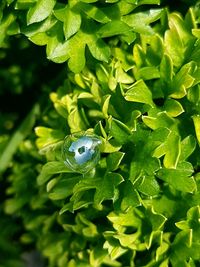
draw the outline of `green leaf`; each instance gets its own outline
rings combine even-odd
[[[130,27],[125,23],[121,21],[117,20],[115,20],[110,22],[109,22],[101,27],[97,32],[98,36],[102,38],[111,37],[117,35],[126,34],[124,33],[129,33],[131,31],[131,27]]]
[[[64,199],[71,195],[72,195],[74,186],[79,182],[82,177],[83,176],[74,176],[76,177],[68,178],[61,178],[57,183],[49,192],[49,198],[53,200],[57,200]],[[47,186],[48,188],[48,185]]]
[[[68,169],[64,163],[65,162],[53,161],[45,164],[42,169],[40,174],[38,175],[37,180],[38,185],[41,185],[48,181],[54,174],[66,173],[70,173],[73,172],[72,170]]]
[[[109,117],[108,112],[109,105],[110,101],[111,95],[107,95],[106,97],[105,95],[105,99],[102,107],[102,112],[105,118],[108,118]]]
[[[126,153],[120,152],[115,152],[110,154],[109,154],[107,158],[106,159],[107,165],[107,169],[110,171],[114,171],[119,168],[119,166],[125,154]]]
[[[55,9],[54,13],[56,17],[64,23],[63,28],[64,33],[65,37],[66,40],[70,38],[73,35],[80,29],[81,23],[81,15],[78,13],[76,13],[72,10],[71,10],[69,6],[66,7],[62,9],[56,10]]]
[[[171,82],[172,81],[173,73],[173,62],[170,56],[166,54],[164,54],[164,55],[161,62],[160,67],[160,76],[161,80],[167,83]]]
[[[192,86],[194,87],[189,88],[187,95],[187,98],[188,100],[196,105],[198,105],[199,102],[200,104],[200,88],[199,84],[196,86]]]
[[[101,151],[104,153],[113,153],[119,151],[121,147],[122,146],[118,144],[120,143],[115,140],[107,140],[107,138],[105,139],[103,139],[103,144],[101,146]]]
[[[0,156],[0,173],[4,172],[9,165],[14,154],[23,140],[24,140],[31,131],[34,124],[39,113],[39,106],[36,104],[28,114],[22,122],[18,129],[16,130],[8,142],[6,146]]]
[[[9,34],[9,28],[12,27],[13,24],[15,24],[16,16],[12,13],[11,12],[6,16],[4,16],[2,20],[0,22],[0,47],[4,47],[5,45],[4,40],[5,42],[6,35]],[[17,33],[20,31],[16,32]]]
[[[164,160],[164,166],[167,168],[176,168],[176,167],[178,163],[181,151],[181,147],[180,136],[175,132],[170,132],[165,142],[164,142],[154,150],[153,156],[160,158],[161,156],[165,155]]]
[[[106,23],[110,21],[110,20],[107,16],[101,9],[96,7],[93,5],[92,5],[85,3],[79,3],[78,5],[83,12],[89,17],[97,21],[98,22],[102,23]]]
[[[135,75],[137,80],[141,79],[145,80],[149,80],[156,79],[160,78],[160,74],[158,68],[156,67],[143,67],[136,71],[135,69]]]
[[[79,110],[77,106],[76,108],[75,108],[69,113],[68,118],[68,123],[70,127],[72,133],[73,132],[78,132],[84,130],[86,130],[86,122],[83,117],[80,111],[80,108]]]
[[[129,25],[134,31],[143,34],[150,34],[150,35],[154,33],[153,29],[150,26],[150,24],[156,21],[161,17],[163,10],[164,9],[151,9],[148,11],[140,12],[129,15],[124,16],[122,17],[122,21]]]
[[[159,170],[157,174],[159,178],[166,182],[177,190],[184,192],[192,193],[193,192],[196,190],[196,184],[194,178],[190,175],[193,173],[193,169],[191,164],[187,162],[181,162],[177,167],[177,169],[168,169],[166,168]]]
[[[193,63],[191,62],[182,67],[179,72],[175,75],[172,81],[172,83],[170,87],[170,91],[169,92],[171,97],[179,99],[183,97],[187,94],[186,89],[190,88],[193,84],[195,79],[192,77],[190,73],[193,67]]]
[[[99,205],[100,204],[105,200],[114,200],[115,194],[115,188],[124,180],[122,176],[121,175],[117,173],[113,173],[109,172],[110,173],[107,173],[96,188],[96,192],[94,196],[94,203]]]
[[[139,194],[138,193],[135,189],[131,181],[128,180],[126,181],[120,185],[120,198],[119,203],[120,201],[120,207],[121,211],[126,211],[131,207],[136,207],[141,205],[140,200]],[[116,205],[117,207],[117,203],[116,201]]]
[[[155,177],[153,176],[143,176],[142,179],[142,181],[138,188],[138,191],[148,196],[157,196],[160,192],[160,188],[158,183]]]
[[[125,94],[125,98],[127,101],[131,101],[135,102],[144,103],[148,104],[153,107],[154,105],[152,98],[152,94],[148,87],[146,85],[143,81],[144,80],[139,80],[131,86],[130,86],[128,90]]]
[[[48,17],[51,14],[55,4],[56,4],[56,1],[54,0],[38,0],[34,6],[30,8],[27,14],[27,23],[28,25],[33,23],[42,21]]]
[[[173,118],[169,117],[166,112],[158,112],[155,117],[149,116],[142,116],[142,119],[145,124],[150,128],[154,130],[162,127],[171,128],[174,123],[174,122]]]
[[[179,160],[182,161],[186,160],[193,152],[195,150],[196,146],[196,142],[195,138],[191,135],[190,135],[185,138],[185,139],[181,141],[181,152]]]
[[[173,62],[174,66],[179,67],[181,66],[185,59],[187,50],[189,50],[189,48],[193,49],[193,41],[191,35],[188,31],[186,26],[181,16],[177,13],[173,13],[169,15],[169,24],[170,30],[167,30],[165,34],[165,40],[164,38],[167,55],[168,54],[170,56]]]
[[[121,144],[123,144],[127,143],[130,136],[131,136],[131,132],[129,128],[124,124],[120,121],[116,119],[112,118],[110,120],[110,131],[111,135],[115,138],[115,140]]]
[[[92,56],[98,60],[106,62],[108,62],[110,55],[110,49],[103,40],[99,39],[97,39],[93,37],[92,39],[91,37],[91,41],[87,42],[87,44],[92,55]]]
[[[85,64],[85,44],[82,43],[77,40],[79,42],[75,44],[74,41],[72,44],[71,42],[70,51],[70,58],[68,62],[68,65],[71,70],[75,73],[78,73],[84,68]],[[73,43],[76,45],[72,48]]]
[[[35,141],[39,149],[40,147],[40,149],[63,140],[64,136],[64,132],[63,134],[61,131],[41,126],[37,127],[36,126],[35,131],[36,134],[39,138]]]
[[[200,144],[200,116],[199,115],[195,115],[192,117],[194,124],[195,130],[198,143]]]
[[[172,117],[176,117],[183,113],[184,111],[184,110],[181,104],[177,101],[173,99],[167,99],[164,104],[163,110],[164,109],[167,113],[168,115]]]
[[[191,258],[195,260],[199,260],[200,256],[200,247],[199,243],[193,243],[193,231],[192,229],[188,229],[180,232],[177,234],[171,246],[172,249],[171,252],[170,258],[174,266],[181,266],[177,264],[181,264],[182,267],[184,262],[188,261],[189,258]],[[186,265],[184,266],[189,266],[187,265]]]

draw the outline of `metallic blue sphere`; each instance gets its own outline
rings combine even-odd
[[[99,147],[101,143],[101,141],[98,136],[92,134],[82,133],[76,133],[71,135],[70,135],[65,138],[63,146],[63,155],[64,163],[71,169],[77,172],[84,173],[85,173],[91,170],[95,167],[98,162],[100,158],[100,151]]]

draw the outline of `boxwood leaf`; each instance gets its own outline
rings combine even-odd
[[[165,112],[161,112],[157,113],[155,117],[151,116],[142,116],[143,122],[150,128],[154,130],[159,128],[162,127],[171,128],[171,127],[174,123],[174,119],[167,115],[166,110]]]
[[[160,77],[164,82],[169,83],[171,80],[172,82],[173,72],[173,64],[172,60],[170,56],[166,54],[165,53],[161,61],[160,68]]]
[[[56,10],[54,11],[54,15],[60,20],[64,23],[63,28],[64,33],[65,37],[65,39],[68,39],[73,35],[80,29],[81,23],[81,15],[78,13],[76,13],[72,10],[71,10],[69,6],[64,7],[66,8]]]
[[[192,68],[193,68],[193,63],[191,62],[182,67],[178,73],[174,76],[170,89],[170,96],[174,98],[179,99],[185,96],[187,92],[186,93],[186,89],[191,87],[193,84],[195,79],[192,77],[190,73]]]
[[[51,177],[52,175],[56,174],[65,173],[69,173],[73,172],[72,170],[68,169],[64,163],[65,162],[55,161],[51,161],[53,162],[49,162],[44,165],[40,174],[38,175],[37,180],[38,185],[41,185],[48,181]]]
[[[122,21],[129,25],[134,31],[143,34],[153,34],[154,32],[152,28],[149,25],[157,20],[161,17],[163,10],[164,9],[150,9],[150,10],[142,12],[134,13],[130,15],[127,15],[122,17]]]
[[[36,22],[39,22],[45,19],[51,14],[55,4],[56,4],[56,1],[54,0],[38,0],[34,6],[30,8],[27,14],[27,23],[28,25]]]
[[[110,55],[110,49],[102,39],[98,39],[94,36],[91,36],[91,38],[88,38],[88,40],[87,44],[92,55],[92,56],[98,60],[106,62],[108,62]]]
[[[110,20],[107,16],[101,9],[96,7],[96,6],[85,3],[80,3],[79,1],[78,7],[89,17],[97,21],[98,22],[102,23],[106,23],[110,21]]]
[[[121,144],[123,144],[127,142],[131,134],[131,132],[130,130],[125,124],[118,120],[113,118],[111,118],[110,123],[110,131],[111,135],[115,138],[115,140]]]
[[[63,178],[50,190],[49,195],[48,195],[50,199],[57,200],[64,199],[71,195],[72,195],[74,186],[79,182],[82,177],[83,176],[78,176],[70,178],[63,179]]]
[[[131,27],[130,27],[125,23],[119,20],[114,20],[110,22],[109,22],[101,27],[97,32],[98,35],[103,38],[107,37],[116,36],[114,35],[119,35],[127,33],[131,31]]]
[[[64,137],[64,133],[61,132],[61,131],[45,127],[41,126],[35,128],[35,132],[38,137],[37,141],[36,139],[36,143],[38,147],[38,148],[42,148],[51,144],[61,141]]]
[[[196,147],[196,141],[194,137],[195,136],[190,135],[186,137],[186,138],[181,141],[181,148],[180,161],[184,161],[185,160],[192,154]]]
[[[142,181],[138,188],[138,191],[148,196],[157,196],[160,192],[160,188],[158,183],[155,177],[153,176],[143,176],[142,179]]]
[[[105,200],[114,200],[115,194],[115,187],[116,187],[124,180],[122,176],[121,175],[117,173],[112,173],[110,172],[106,174],[105,175],[104,177],[96,188],[96,191],[94,197],[94,203],[96,204],[100,204]]]
[[[164,104],[164,105],[163,109],[166,110],[167,114],[171,116],[172,117],[176,117],[183,113],[184,111],[184,110],[181,104],[177,101],[173,99],[167,99]]]
[[[200,144],[200,116],[199,115],[195,115],[192,117],[194,124],[195,130],[198,143]]]
[[[115,153],[110,153],[106,159],[107,165],[107,169],[110,171],[115,171],[119,166],[125,154],[126,153],[120,152],[113,152]]]
[[[166,143],[166,150],[167,150],[164,158],[164,162],[163,162],[165,167],[168,168],[176,168],[176,167],[178,163],[181,151],[180,136],[174,132],[171,132],[168,137],[168,139]]]
[[[120,185],[120,198],[119,200],[120,204],[120,208],[122,211],[126,211],[127,210],[131,207],[136,207],[141,205],[140,200],[140,199],[139,195],[137,191],[134,187],[132,183],[128,180],[126,181]],[[117,200],[116,205],[117,207],[118,202]]]
[[[190,176],[193,172],[193,169],[191,164],[187,162],[181,162],[177,167],[177,169],[164,168],[158,171],[157,176],[161,179],[166,182],[171,186],[175,188],[175,189],[183,192],[187,192],[191,193],[195,191],[196,189],[196,184],[194,178]]]
[[[128,90],[125,94],[125,98],[127,101],[131,101],[135,102],[144,103],[148,104],[153,107],[154,105],[152,98],[152,94],[148,87],[146,85],[143,80],[139,80],[131,86],[130,86]]]
[[[150,80],[160,78],[160,73],[157,67],[143,67],[136,71],[135,69],[135,73],[136,79]]]

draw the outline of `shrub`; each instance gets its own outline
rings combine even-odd
[[[46,60],[42,53],[28,61],[27,69],[22,72],[18,64],[16,77],[22,77],[18,84],[19,93],[22,97],[33,89],[22,76],[31,78],[39,93],[34,99],[34,105],[23,119],[19,127],[9,131],[2,127],[2,135],[0,141],[0,163],[2,190],[1,218],[0,225],[3,230],[0,240],[0,250],[5,259],[0,259],[0,266],[23,266],[22,253],[32,250],[40,251],[49,267],[124,266],[197,266],[200,259],[200,197],[199,193],[200,177],[199,173],[200,159],[199,153],[200,133],[200,56],[199,29],[200,17],[198,1],[180,1],[180,6],[175,7],[166,1],[151,0],[125,1],[70,1],[66,2],[51,0],[5,0],[0,3],[0,42],[3,57],[7,60],[9,51],[16,53],[14,43],[26,43],[26,47],[20,46],[22,52],[28,46],[31,54],[36,49],[26,38],[38,46],[46,46],[46,58],[62,65],[57,68]],[[101,157],[94,171],[83,175],[71,170],[65,165],[61,152],[65,136],[80,131],[92,132],[101,138]],[[55,70],[56,75],[42,81],[43,75],[34,78],[31,74],[42,72],[46,68],[48,74]],[[7,70],[2,68],[0,75],[16,89],[15,75],[9,80]]]

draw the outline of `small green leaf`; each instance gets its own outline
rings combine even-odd
[[[167,99],[164,104],[163,110],[164,109],[167,113],[168,115],[172,117],[176,117],[183,113],[184,111],[184,110],[181,104],[177,101],[173,99]]]
[[[105,118],[108,118],[109,117],[108,112],[109,105],[110,101],[111,95],[107,95],[106,97],[105,95],[105,99],[102,107],[102,112]]]
[[[165,34],[165,40],[164,38],[167,55],[168,54],[171,58],[174,66],[179,67],[182,65],[186,56],[187,49],[194,46],[193,45],[193,40],[190,38],[193,38],[191,34],[188,30],[181,16],[177,13],[171,13],[169,16],[169,24],[170,30],[167,30]]]
[[[186,160],[193,152],[195,150],[196,146],[196,142],[195,138],[191,135],[190,135],[185,138],[185,139],[181,141],[181,150],[180,159],[178,160],[182,161]]]
[[[71,10],[69,6],[66,7],[62,9],[56,10],[55,9],[54,13],[56,17],[64,23],[63,28],[64,33],[65,37],[66,40],[70,38],[73,35],[80,29],[81,23],[81,15],[77,13],[76,13],[72,10]]]
[[[164,54],[164,55],[161,62],[160,67],[160,76],[161,80],[167,83],[171,82],[172,81],[173,73],[173,64],[172,60],[170,56],[166,54]]]
[[[186,93],[186,89],[190,88],[193,84],[195,79],[192,77],[190,73],[192,68],[193,68],[193,63],[191,62],[182,67],[178,73],[174,76],[170,89],[170,96],[174,98],[179,99],[185,96],[187,92]]]
[[[120,197],[121,195],[120,204],[120,208],[122,211],[126,211],[131,207],[136,207],[141,205],[139,195],[137,191],[135,189],[132,183],[128,180],[121,184],[120,189]],[[116,203],[117,205],[117,202]]]
[[[195,115],[192,117],[194,124],[195,130],[198,143],[200,144],[200,116],[199,115]]]
[[[114,200],[115,194],[115,188],[124,180],[122,176],[121,175],[117,173],[112,173],[110,172],[106,174],[101,182],[96,188],[96,192],[94,196],[94,203],[99,205],[100,204],[105,200]]]
[[[50,128],[39,126],[40,127],[36,127],[35,130],[36,135],[39,137],[36,141],[37,146],[41,149],[42,148],[49,145],[56,143],[60,141],[64,138],[64,133],[60,132],[62,131],[52,129]]]
[[[78,5],[83,12],[89,17],[97,21],[98,22],[102,23],[106,23],[110,21],[110,20],[107,16],[101,9],[96,7],[93,5],[92,5],[85,3],[79,3]]]
[[[181,162],[177,167],[177,169],[169,169],[165,168],[158,171],[157,176],[161,179],[166,182],[177,190],[184,192],[188,192],[190,193],[194,192],[195,189],[196,191],[196,184],[194,178],[190,176],[193,172],[193,170],[192,165],[187,162]]]
[[[72,133],[73,132],[78,132],[84,130],[86,130],[86,122],[83,117],[79,109],[78,108],[77,106],[76,108],[75,108],[69,113],[68,118],[68,123],[70,127]]]
[[[121,144],[123,144],[127,142],[131,134],[131,132],[130,130],[125,124],[118,120],[113,118],[111,118],[110,123],[110,131],[111,135],[115,138],[115,140]]]
[[[52,175],[56,174],[65,173],[69,173],[73,172],[72,170],[68,169],[64,163],[65,162],[53,161],[51,162],[49,162],[44,165],[40,174],[38,175],[37,180],[38,185],[41,185],[48,181],[51,177]]]
[[[28,25],[33,23],[42,21],[48,17],[51,14],[55,4],[56,4],[56,1],[54,0],[38,0],[34,6],[30,8],[27,14],[27,23]]]
[[[107,140],[107,138],[105,139],[103,139],[103,143],[101,147],[101,151],[104,153],[113,153],[119,151],[121,147],[121,145],[119,145],[119,143],[115,140]]]
[[[158,183],[155,177],[153,176],[143,176],[142,179],[142,181],[138,188],[138,191],[148,196],[157,196],[160,192],[160,188]]]
[[[97,34],[102,38],[111,37],[117,35],[126,34],[124,33],[129,33],[131,31],[131,27],[130,27],[125,23],[121,21],[115,20],[104,25],[98,30]]]
[[[127,101],[131,101],[135,102],[144,103],[148,104],[153,107],[154,105],[152,98],[152,94],[148,87],[146,85],[143,81],[144,80],[139,80],[131,86],[130,86],[128,90],[125,94],[125,98]]]
[[[74,186],[79,182],[82,177],[81,176],[75,177],[63,179],[65,178],[63,178],[60,180],[58,182],[49,192],[49,198],[53,200],[57,200],[64,199],[71,195],[72,195]]]
[[[107,169],[110,171],[114,171],[119,168],[119,166],[125,154],[122,152],[116,152],[109,154],[110,155],[106,158],[107,164]]]
[[[90,51],[93,57],[101,61],[108,62],[110,55],[110,49],[108,45],[101,39],[91,38],[91,41],[88,41],[87,44]]]
[[[192,29],[192,34],[199,39],[200,39],[200,29]]]
[[[159,128],[162,127],[171,128],[174,123],[174,122],[173,118],[169,117],[166,112],[158,112],[155,117],[149,116],[142,116],[143,122],[150,128],[154,130]]]
[[[135,71],[135,75],[137,80],[139,79],[148,80],[156,79],[160,78],[160,73],[157,67],[145,67],[141,68],[139,70]]]
[[[168,140],[166,144],[166,148],[167,150],[166,154],[164,158],[164,166],[167,168],[176,168],[176,167],[178,163],[181,151],[180,140],[180,136],[174,132],[171,132],[169,136],[168,135]]]
[[[134,31],[143,34],[152,34],[154,33],[153,29],[149,26],[150,24],[156,21],[161,17],[163,10],[164,9],[151,9],[148,11],[141,12],[130,14],[132,15],[127,15],[122,17],[122,21],[129,25],[129,26],[133,28]]]

